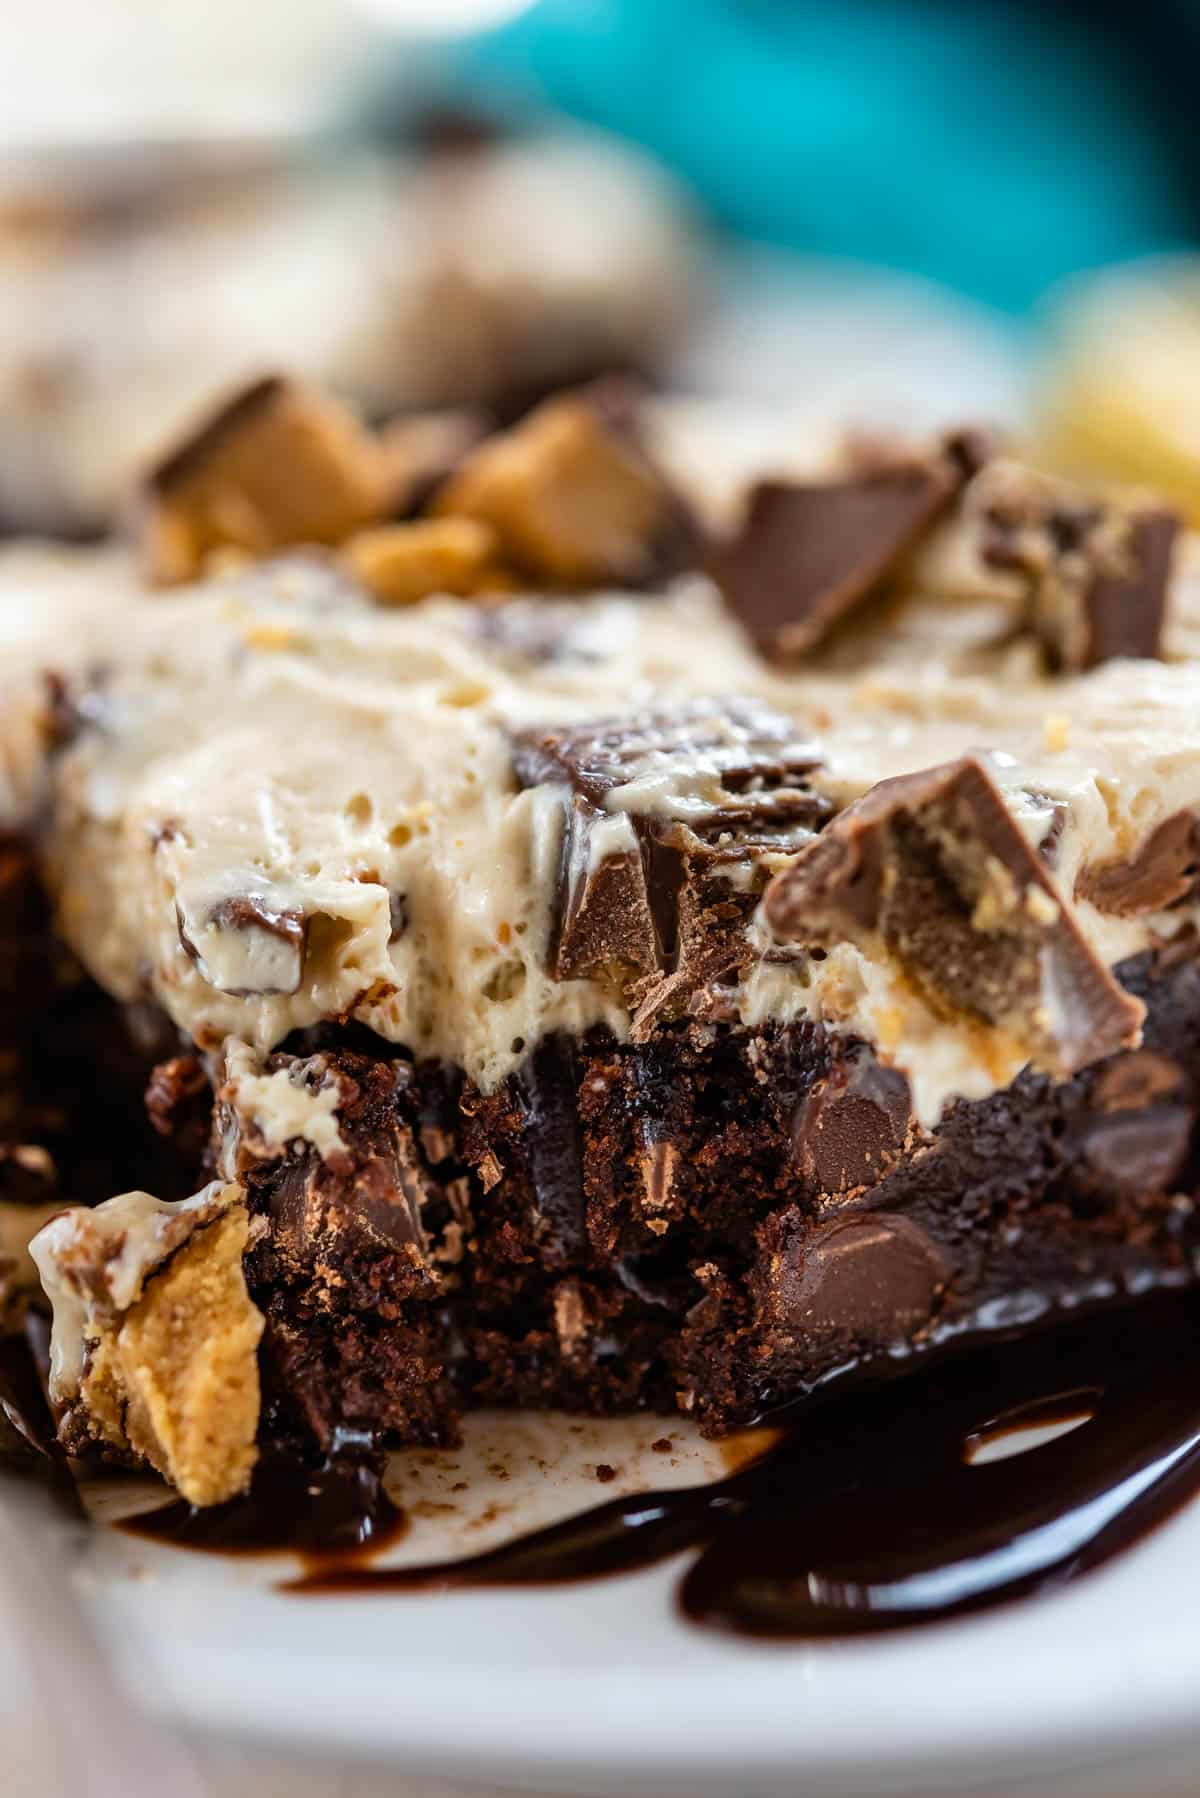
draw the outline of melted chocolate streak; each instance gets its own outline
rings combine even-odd
[[[374,1470],[328,1467],[313,1474],[269,1462],[249,1499],[205,1513],[177,1504],[134,1523],[140,1534],[199,1547],[290,1547],[323,1557],[284,1589],[295,1592],[406,1592],[554,1583],[630,1572],[687,1549],[701,1550],[678,1587],[682,1612],[696,1623],[767,1638],[845,1635],[924,1623],[1061,1585],[1128,1546],[1192,1495],[1200,1483],[1200,1305],[1176,1298],[1125,1314],[1109,1313],[864,1392],[811,1400],[767,1455],[716,1484],[617,1499],[477,1557],[417,1568],[377,1569],[327,1550],[375,1548],[403,1527]],[[1090,1421],[1069,1434],[1001,1460],[970,1464],[979,1444],[1028,1426],[1090,1415]]]

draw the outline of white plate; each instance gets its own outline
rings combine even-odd
[[[1059,1594],[905,1635],[815,1645],[761,1645],[698,1630],[675,1616],[672,1593],[685,1557],[642,1574],[542,1590],[434,1595],[289,1596],[275,1589],[293,1565],[287,1556],[244,1561],[165,1548],[105,1528],[97,1531],[79,1576],[129,1686],[161,1715],[205,1731],[240,1733],[342,1755],[370,1754],[401,1770],[592,1793],[867,1793],[957,1791],[1134,1753],[1194,1734],[1200,1679],[1200,1506],[1193,1506],[1127,1554]],[[397,1456],[394,1485],[414,1524],[390,1560],[424,1560],[478,1549],[513,1532],[630,1489],[718,1475],[722,1451],[656,1419],[609,1423],[508,1417],[475,1419],[464,1452]],[[619,1469],[612,1483],[597,1482],[599,1462]],[[675,1446],[668,1456],[649,1446],[667,1433]]]

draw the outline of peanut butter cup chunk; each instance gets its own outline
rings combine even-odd
[[[60,1434],[68,1449],[78,1450],[91,1442],[154,1467],[193,1504],[219,1503],[245,1489],[255,1462],[260,1393],[257,1354],[264,1319],[249,1297],[241,1266],[251,1227],[241,1188],[216,1184],[180,1205],[165,1205],[145,1193],[127,1193],[92,1211],[63,1211],[30,1246],[54,1310],[50,1391],[61,1412]]]
[[[771,884],[764,902],[766,920],[779,937],[827,947],[848,939],[874,958],[889,959],[936,1014],[993,1028],[1037,1067],[1060,1078],[1138,1041],[1145,1008],[1123,990],[1090,947],[981,761],[969,755],[954,763],[880,782],[838,816]]]
[[[1100,496],[1011,463],[995,463],[980,482],[977,501],[982,523],[982,557],[989,565],[1022,574],[1029,583],[1029,625],[1041,642],[1051,672],[1081,672],[1117,657],[1160,658],[1171,565],[1179,529],[1178,516],[1140,496]]]
[[[680,500],[642,449],[631,414],[608,403],[607,396],[588,392],[548,400],[512,429],[490,438],[464,460],[433,500],[436,512],[480,520],[495,530],[507,559],[532,581],[571,586],[594,582],[642,583],[669,572],[688,559],[685,512]]]
[[[310,388],[282,377],[267,377],[235,397],[150,475],[143,493],[139,526],[142,552],[149,577],[160,585],[184,581],[199,574],[212,551],[233,548],[258,557],[300,543],[334,544],[386,514],[390,494],[386,462],[374,440],[342,405]]]
[[[512,590],[513,578],[500,564],[498,536],[491,526],[475,518],[446,516],[380,526],[357,534],[344,545],[343,556],[354,576],[382,604],[394,606],[411,605],[432,594],[469,597]]]

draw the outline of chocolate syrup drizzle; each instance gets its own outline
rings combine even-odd
[[[698,1550],[677,1588],[680,1608],[695,1623],[761,1637],[841,1636],[925,1623],[1064,1584],[1126,1547],[1191,1497],[1200,1484],[1200,1307],[1194,1298],[1174,1298],[1065,1325],[1048,1334],[986,1349],[866,1391],[839,1391],[807,1402],[767,1454],[717,1483],[615,1499],[479,1556],[400,1570],[362,1564],[362,1552],[392,1538],[402,1525],[378,1480],[269,1462],[249,1498],[205,1513],[177,1503],[128,1526],[159,1540],[207,1548],[292,1547],[309,1558],[306,1571],[284,1588],[294,1592],[429,1592],[471,1587],[543,1585],[630,1572],[685,1550]],[[1088,1418],[1066,1435],[1007,1457],[971,1464],[978,1445],[1039,1423]]]
[[[383,1458],[368,1455],[334,1458],[309,1467],[288,1453],[268,1451],[261,1456],[248,1494],[215,1507],[199,1508],[180,1498],[161,1508],[124,1520],[120,1527],[128,1533],[197,1550],[241,1554],[293,1551],[301,1556],[315,1576],[328,1565],[340,1573],[353,1566],[356,1556],[378,1552],[404,1533],[407,1521],[386,1492],[382,1478]]]

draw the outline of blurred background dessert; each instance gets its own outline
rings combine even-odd
[[[619,367],[691,396],[737,397],[773,431],[782,420],[924,429],[970,412],[1028,433],[1045,459],[1093,474],[1153,482],[1196,510],[1200,448],[1190,440],[1190,389],[1200,377],[1200,275],[1190,253],[1200,219],[1189,70],[1200,39],[1200,13],[1182,1],[1152,0],[1132,19],[1124,9],[860,0],[655,0],[269,0],[248,10],[228,0],[47,0],[18,24],[0,139],[0,529],[86,537],[107,528],[135,476],[215,398],[272,369],[321,380],[373,420],[451,405],[510,416],[551,388]]]

